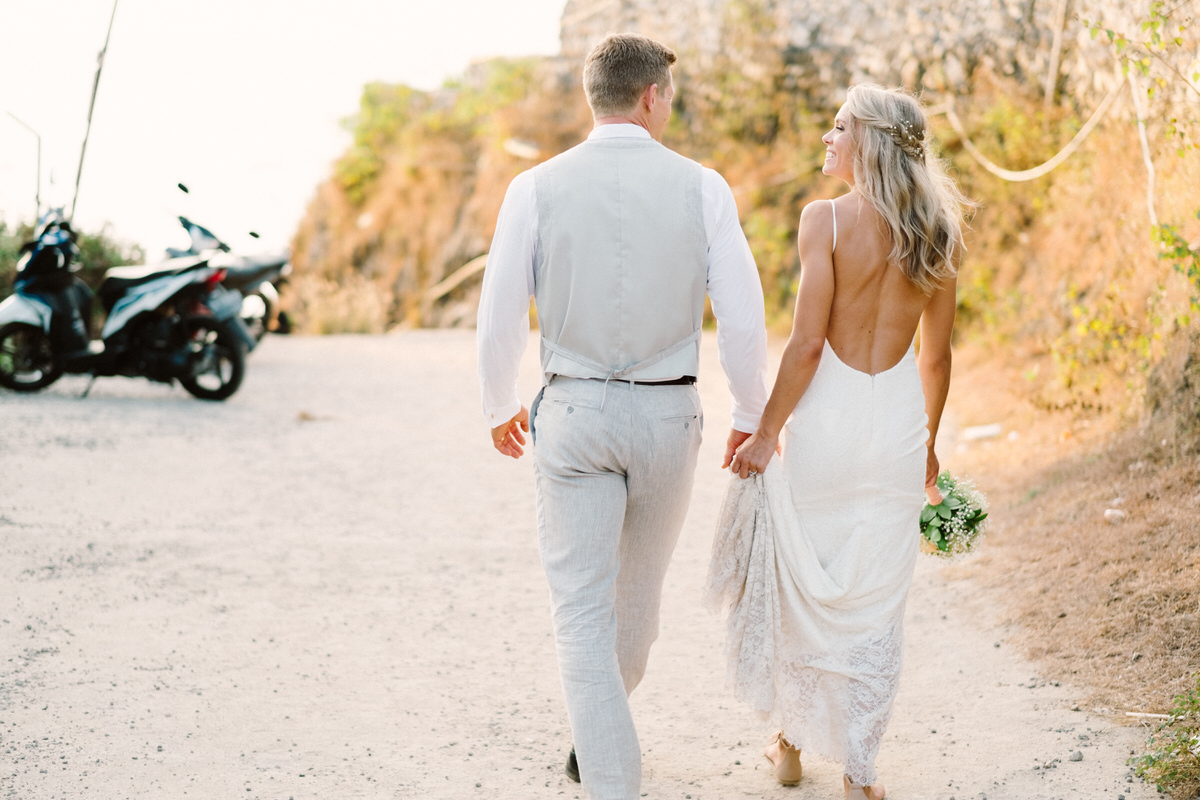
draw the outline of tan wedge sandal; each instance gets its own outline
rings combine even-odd
[[[793,746],[784,738],[783,733],[778,732],[764,751],[764,755],[772,765],[774,777],[784,786],[794,786],[800,782],[802,774],[802,766],[800,760],[800,749]]]
[[[853,782],[848,776],[843,776],[846,800],[885,800],[886,794],[886,790],[882,785],[877,783],[869,785],[865,785]]]

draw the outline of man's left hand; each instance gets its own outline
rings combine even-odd
[[[516,459],[523,455],[523,445],[527,442],[523,432],[529,432],[529,413],[527,408],[522,406],[519,412],[507,422],[491,429],[493,443],[498,452]]]
[[[730,466],[734,456],[738,449],[746,440],[750,438],[751,434],[733,429],[731,429],[727,442],[727,446],[723,462],[721,468],[724,469]]]

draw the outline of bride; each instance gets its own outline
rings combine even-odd
[[[882,800],[875,764],[899,682],[904,604],[916,557],[924,492],[939,503],[935,441],[949,386],[957,268],[963,251],[962,218],[967,202],[929,149],[926,115],[917,100],[902,91],[863,85],[852,87],[828,134],[823,172],[847,183],[851,191],[834,200],[810,203],[802,212],[799,229],[801,273],[793,328],[759,429],[728,460],[738,478],[729,486],[715,540],[709,583],[710,600],[727,607],[729,675],[736,694],[781,731],[765,752],[781,784],[799,782],[801,749],[843,763],[845,796],[854,800]],[[920,328],[920,349],[914,357],[914,336]],[[786,429],[781,457],[772,461]]]

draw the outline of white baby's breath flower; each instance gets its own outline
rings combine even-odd
[[[926,504],[920,516],[920,530],[924,540],[924,549],[931,554],[947,558],[960,556],[970,551],[982,537],[988,525],[988,519],[986,498],[969,479],[955,477],[947,471],[938,476],[937,485],[943,496],[942,502],[936,505]]]

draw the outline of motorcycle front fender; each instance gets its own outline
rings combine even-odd
[[[49,333],[53,311],[48,305],[34,298],[18,293],[14,293],[0,303],[0,325],[16,322],[28,324]]]

